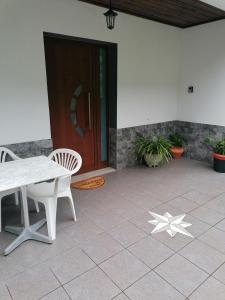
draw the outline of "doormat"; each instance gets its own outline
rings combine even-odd
[[[74,188],[83,190],[87,190],[96,189],[104,185],[105,181],[104,177],[102,176],[98,176],[90,178],[81,181],[75,182],[71,184],[71,188]]]

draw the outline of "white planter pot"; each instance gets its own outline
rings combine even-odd
[[[156,167],[161,163],[163,158],[161,154],[145,154],[144,157],[146,162],[149,167]]]

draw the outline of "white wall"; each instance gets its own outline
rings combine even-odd
[[[178,112],[178,118],[179,120],[225,126],[225,37],[225,20],[186,29],[182,32],[182,36],[180,86],[180,90]],[[193,94],[188,94],[187,89],[189,85],[193,85],[195,90]]]
[[[161,24],[119,13],[116,24],[116,29],[109,31],[106,27],[105,20],[103,16],[104,9],[73,0],[0,0],[0,35],[1,39],[0,46],[0,144],[6,144],[50,138],[50,129],[43,42],[43,31],[94,39],[118,43],[118,128],[172,120],[176,119],[177,108],[180,43],[180,30]]]
[[[213,6],[214,6],[223,10],[225,10],[225,5],[224,0],[201,0],[201,1]]]

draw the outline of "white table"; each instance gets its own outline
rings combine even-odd
[[[47,243],[52,243],[52,241],[46,236],[37,232],[37,230],[45,224],[46,220],[44,219],[30,226],[29,219],[29,214],[27,201],[26,186],[43,181],[61,178],[59,177],[70,175],[69,171],[63,167],[51,160],[44,156],[35,157],[7,162],[0,164],[0,193],[12,189],[17,188],[21,188],[22,199],[22,203],[24,219],[24,227],[6,226],[4,230],[19,236],[4,250],[4,255],[7,255],[11,252],[17,247],[25,241],[30,239],[39,241]]]

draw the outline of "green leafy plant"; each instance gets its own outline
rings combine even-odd
[[[164,161],[168,162],[172,157],[170,149],[171,149],[172,145],[170,141],[164,137],[162,136],[147,137],[139,136],[135,142],[135,148],[137,156],[138,159],[143,160],[146,154],[153,155],[161,155],[163,161]]]
[[[186,139],[178,133],[174,133],[170,135],[169,138],[169,139],[172,144],[172,146],[177,147],[184,147],[187,143]]]
[[[215,153],[222,155],[225,155],[225,138],[221,139],[222,140],[215,141],[209,137],[207,137],[204,141],[204,142],[208,147],[211,150]]]

